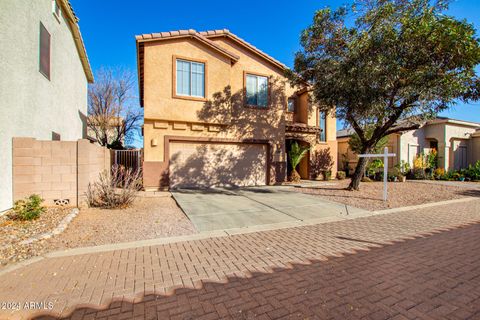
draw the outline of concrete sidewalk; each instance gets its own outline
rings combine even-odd
[[[289,187],[273,186],[269,187],[254,187],[234,189],[226,189],[220,188],[204,190],[181,190],[173,191],[172,194],[177,203],[200,232],[257,226],[259,225],[292,222],[333,217],[341,217],[368,212],[368,211],[325,200],[311,195],[295,192]]]

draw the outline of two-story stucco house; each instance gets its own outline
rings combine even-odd
[[[306,88],[292,88],[283,76],[286,66],[247,42],[226,30],[198,32],[193,29],[140,35],[136,36],[140,98],[140,102],[144,109],[144,187],[148,189],[188,187],[235,186],[268,185],[285,181],[288,169],[287,160],[287,149],[292,141],[297,140],[301,144],[311,146],[309,154],[300,165],[301,178],[317,178],[322,171],[336,170],[336,122],[334,117],[322,115],[310,101]]]
[[[44,140],[75,140],[86,136],[87,90],[88,82],[93,82],[93,77],[75,15],[68,0],[37,0],[33,1],[4,0],[0,2],[0,158],[0,211],[10,208],[12,204],[12,137],[31,137]],[[33,174],[36,169],[34,166],[24,166],[20,169]]]

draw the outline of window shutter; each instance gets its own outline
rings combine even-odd
[[[50,35],[42,23],[40,23],[40,72],[44,75],[49,79],[50,79],[50,43],[51,37]]]

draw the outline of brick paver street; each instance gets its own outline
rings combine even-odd
[[[37,318],[51,318],[47,314],[78,319],[214,319],[222,318],[257,319],[480,319],[480,223],[480,200],[309,226],[260,232],[107,252],[46,259],[4,275],[0,276],[0,302],[46,301],[55,303],[52,312],[36,313]],[[33,315],[33,310],[1,311],[0,318],[19,318]]]

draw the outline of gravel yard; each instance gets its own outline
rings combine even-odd
[[[383,182],[369,182],[360,184],[360,191],[349,191],[345,189],[351,181],[347,179],[327,183],[310,187],[294,188],[295,191],[309,194],[318,195],[332,201],[343,203],[352,206],[369,210],[377,210],[407,206],[416,205],[432,202],[455,199],[470,196],[475,196],[480,197],[480,191],[475,184],[472,188],[441,184],[410,181],[404,183],[398,182],[388,183],[388,200],[386,203],[382,201],[383,187]]]
[[[12,262],[25,259],[33,254],[32,249],[33,251],[32,245],[22,245],[21,242],[30,238],[38,236],[51,231],[56,227],[65,216],[69,214],[72,208],[49,207],[46,212],[41,215],[38,219],[29,221],[10,220],[7,215],[0,216],[0,265],[4,265],[8,262]]]
[[[196,233],[192,224],[170,196],[165,197],[137,198],[132,206],[126,209],[109,209],[87,208],[81,209],[80,213],[63,234],[51,240],[51,245],[56,249],[91,246],[132,241],[174,236],[186,235]]]
[[[6,247],[0,250],[0,259],[2,266],[48,252],[70,248],[90,246],[133,241],[164,237],[185,235],[197,233],[192,224],[170,196],[137,198],[132,206],[126,209],[116,209],[112,210],[93,208],[81,208],[80,212],[63,233],[46,240],[41,240],[31,244],[21,246],[15,244],[35,234],[26,232],[25,229],[36,230],[37,233],[42,233],[55,228],[63,217],[69,213],[70,209],[50,208],[48,212],[30,225],[23,223],[14,226],[5,220],[1,220],[0,247]],[[13,228],[15,231],[4,232]]]

